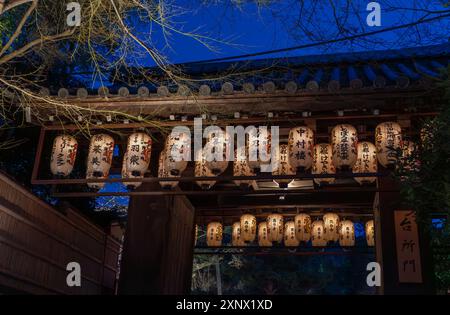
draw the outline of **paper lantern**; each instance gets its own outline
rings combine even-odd
[[[275,150],[276,165],[274,170],[272,171],[272,175],[295,175],[295,171],[291,166],[288,161],[288,145],[284,144],[280,144]],[[280,188],[287,188],[289,184],[294,180],[292,179],[277,179],[273,181],[278,184]]]
[[[168,172],[172,175],[177,176],[181,175],[186,168],[190,160],[191,154],[191,137],[189,133],[180,131],[173,131],[167,138],[165,148],[164,148],[166,156],[166,168]]]
[[[108,177],[110,168],[111,166],[114,147],[114,140],[111,136],[104,134],[99,134],[92,137],[90,143],[88,156],[87,163],[87,167],[86,178],[91,179],[98,178],[105,179]],[[100,189],[104,187],[104,183],[88,183],[89,188]]]
[[[288,221],[290,222],[286,222],[284,228],[284,245],[288,247],[298,247],[299,245],[299,241],[296,237],[296,230],[294,221]]]
[[[375,231],[374,220],[370,220],[366,222],[365,227],[365,233],[367,244],[367,245],[372,247],[375,246]]]
[[[205,155],[203,154],[203,150],[199,150],[196,154],[195,167],[194,171],[196,177],[213,177],[215,176],[207,166],[206,167]],[[213,186],[215,185],[216,181],[196,181],[196,184],[205,190],[209,189]]]
[[[230,139],[228,134],[219,128],[218,130],[210,133],[207,138],[207,141],[204,148],[204,152],[206,161],[206,167],[210,169],[211,173],[215,175],[218,175],[222,173],[227,169],[229,162],[231,158],[230,149]]]
[[[247,242],[251,242],[255,240],[256,236],[256,226],[257,224],[256,217],[250,214],[243,214],[240,219],[241,229],[241,233],[243,241]]]
[[[72,171],[75,163],[77,152],[78,145],[77,141],[74,137],[67,135],[60,135],[55,138],[53,144],[51,156],[50,166],[51,174],[59,176],[68,176]]]
[[[122,170],[121,175],[122,173],[122,178],[126,179],[129,178],[143,178],[143,176],[135,176],[131,173],[133,172],[128,171],[127,166],[128,152],[125,152],[122,165]],[[134,189],[139,188],[137,187],[141,186],[142,182],[123,182],[124,185],[129,188]]]
[[[271,133],[268,127],[261,127],[251,129],[248,134],[248,141],[247,145],[248,155],[248,162],[249,166],[252,170],[256,170],[260,169],[262,165],[270,164],[271,156]]]
[[[128,155],[127,166],[127,170],[134,176],[143,176],[147,170],[149,166],[151,155],[152,144],[152,140],[150,136],[143,132],[137,132],[130,135],[128,139],[127,151]]]
[[[311,238],[312,246],[316,247],[320,247],[328,245],[327,244],[327,242],[324,237],[324,225],[323,221],[319,220],[320,221],[316,221],[312,222],[311,229]]]
[[[237,153],[237,149],[235,152],[235,156],[233,164],[233,176],[254,176],[255,174],[251,168],[249,167],[248,162],[245,156],[241,159],[238,159]],[[234,180],[234,183],[238,186],[245,188],[252,186],[255,181],[249,180]]]
[[[212,222],[207,225],[207,235],[206,233],[207,239],[207,245],[211,247],[215,247],[220,246],[222,245],[223,233],[223,231],[222,224],[218,222]]]
[[[297,127],[290,130],[289,135],[288,143],[289,155],[289,164],[296,170],[300,169],[305,170],[311,168],[313,159],[314,135],[313,130],[307,127]]]
[[[354,174],[363,173],[377,173],[378,169],[377,156],[377,151],[375,145],[369,142],[359,142],[357,148],[357,160],[352,170]],[[360,184],[372,183],[376,181],[376,177],[355,177],[355,180]]]
[[[176,176],[171,174],[171,173],[168,169],[166,161],[166,152],[164,149],[160,154],[159,160],[158,171],[158,178],[174,178],[178,176]],[[178,181],[161,181],[163,180],[159,181],[159,182],[162,188],[167,189],[172,189],[178,186]]]
[[[385,122],[380,124],[376,127],[375,138],[375,142],[377,150],[377,157],[379,162],[383,167],[387,167],[395,163],[397,155],[397,151],[400,147],[402,140],[401,128],[399,124],[394,122]]]
[[[335,174],[335,168],[332,162],[332,147],[330,144],[326,144],[322,143],[323,144],[318,144],[314,146],[313,153],[313,163],[312,174],[320,175]],[[335,178],[315,178],[314,181],[316,184],[331,183],[335,182]]]
[[[333,213],[327,213],[323,216],[324,230],[324,236],[326,240],[331,242],[335,242],[339,240],[339,217],[337,214]]]
[[[340,223],[339,230],[339,242],[340,246],[348,247],[350,246],[354,246],[355,244],[355,230],[353,222],[349,220],[345,220]]]
[[[232,226],[232,245],[235,246],[245,246],[245,243],[243,239],[242,238],[242,233],[241,226],[240,222],[235,222]]]
[[[270,247],[272,246],[272,242],[269,240],[268,235],[268,231],[267,222],[260,222],[258,226],[258,245],[261,247]]]
[[[268,239],[272,242],[281,242],[283,239],[283,216],[279,214],[272,214],[267,217]]]
[[[332,129],[331,136],[331,140],[333,156],[333,163],[336,169],[351,168],[356,163],[357,157],[357,148],[358,138],[356,129],[352,126],[347,124],[341,124],[336,126]]]
[[[311,236],[311,217],[306,214],[302,213],[295,216],[294,221],[295,222],[296,238],[300,241],[307,242],[310,240]]]

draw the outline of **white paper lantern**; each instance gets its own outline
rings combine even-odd
[[[355,230],[353,222],[349,220],[345,220],[340,223],[339,230],[339,242],[340,246],[347,247],[354,246],[355,244]]]
[[[92,179],[97,178],[104,179],[108,178],[110,168],[112,163],[112,159],[114,148],[114,140],[111,136],[104,134],[99,134],[92,137],[91,139],[87,161],[87,166],[86,179]],[[88,183],[89,188],[100,189],[104,187],[105,183]]]
[[[365,233],[367,244],[367,245],[371,247],[375,246],[375,231],[374,220],[370,220],[366,222],[365,227]]]
[[[284,228],[284,245],[288,247],[298,247],[299,245],[299,241],[296,237],[296,230],[294,221],[288,221],[290,222],[286,222]]]
[[[128,152],[125,152],[122,165],[122,170],[121,175],[122,173],[122,178],[126,179],[129,178],[143,178],[143,176],[135,176],[131,173],[133,172],[128,171],[127,166]],[[141,186],[142,182],[123,182],[124,185],[129,188],[135,189]]]
[[[241,226],[240,222],[235,222],[232,226],[232,245],[235,246],[245,246],[245,243],[243,239],[242,238],[242,233]]]
[[[288,145],[284,144],[280,144],[275,150],[276,166],[274,170],[272,171],[272,175],[295,175],[295,171],[291,166],[288,161]],[[289,184],[294,180],[292,179],[277,179],[273,181],[278,184],[280,188],[287,188]]]
[[[256,231],[257,223],[256,218],[254,215],[248,214],[243,214],[240,219],[241,229],[241,233],[243,241],[247,242],[251,242],[255,240],[256,236]]]
[[[231,159],[230,149],[230,139],[228,134],[219,128],[216,132],[211,132],[208,136],[207,141],[204,148],[204,152],[206,161],[206,167],[210,169],[211,173],[215,175],[218,175],[224,172],[227,168]]]
[[[258,226],[258,245],[261,247],[270,247],[272,246],[272,242],[269,240],[268,235],[268,231],[267,222],[260,222]]]
[[[267,221],[268,235],[268,239],[272,242],[281,242],[283,239],[283,216],[280,214],[272,214],[267,217],[266,223]]]
[[[377,157],[379,162],[382,166],[387,167],[395,162],[397,157],[397,149],[399,149],[401,145],[402,140],[401,127],[398,123],[392,122],[385,122],[380,124],[376,127],[375,138],[375,142],[377,150]]]
[[[307,242],[310,240],[311,236],[311,217],[306,214],[302,213],[297,215],[296,215],[294,219],[295,224],[296,236],[299,241]]]
[[[206,233],[207,239],[207,245],[211,247],[217,247],[222,245],[223,233],[223,228],[221,223],[217,222],[212,222],[207,225],[207,235]]]
[[[166,152],[164,149],[160,154],[159,160],[158,171],[158,178],[174,178],[178,176],[176,176],[171,174],[169,170],[168,169],[166,161],[167,160],[166,156]],[[161,181],[159,182],[162,188],[167,189],[172,189],[178,186],[178,181]]]
[[[190,159],[191,153],[191,137],[189,133],[180,131],[174,131],[167,137],[165,146],[166,158],[166,168],[168,172],[172,175],[177,176],[181,175],[186,168]]]
[[[377,151],[375,145],[369,142],[359,142],[357,148],[357,153],[358,155],[357,160],[352,170],[354,174],[363,173],[377,173],[378,169],[377,156]],[[376,177],[355,177],[355,179],[358,183],[362,185],[368,183],[372,183],[376,181]]]
[[[323,221],[319,220],[320,221],[316,221],[312,222],[311,229],[311,238],[312,246],[317,247],[327,246],[327,242],[324,236],[324,225]]]
[[[251,168],[249,167],[248,162],[245,156],[245,154],[243,159],[238,159],[236,149],[235,154],[235,156],[233,164],[233,176],[254,176],[255,174]],[[249,180],[234,180],[235,184],[240,187],[247,188],[251,186],[255,183],[255,181]]]
[[[50,168],[53,175],[62,176],[68,176],[72,171],[75,163],[77,152],[78,145],[77,141],[74,137],[67,135],[60,135],[55,138],[53,144],[51,156]]]
[[[332,146],[333,158],[333,163],[336,169],[351,168],[356,163],[357,157],[357,148],[358,138],[356,129],[352,126],[347,124],[341,124],[334,127],[331,133]]]
[[[196,154],[195,167],[195,177],[213,177],[215,176],[211,171],[206,165],[205,157],[203,153],[203,150],[199,150]],[[205,190],[209,189],[213,186],[215,185],[216,181],[196,181],[196,184]]]
[[[327,213],[323,216],[324,230],[324,236],[326,240],[331,242],[335,242],[339,240],[339,217],[337,214],[333,213]]]
[[[288,143],[289,155],[289,163],[295,170],[299,169],[306,170],[311,168],[313,159],[314,135],[313,130],[307,127],[297,127],[290,130],[289,135]]]
[[[322,143],[314,146],[313,153],[313,163],[312,174],[321,175],[334,174],[336,173],[335,168],[332,162],[332,146],[329,144]],[[316,184],[331,183],[335,182],[335,178],[315,178],[314,181]]]
[[[127,170],[134,176],[143,176],[147,170],[149,166],[151,155],[152,143],[152,139],[148,134],[141,132],[137,132],[130,135],[128,139],[127,152],[128,156],[127,165]]]
[[[247,145],[248,157],[248,162],[250,169],[255,170],[260,169],[262,165],[270,164],[271,156],[271,133],[268,127],[259,127],[257,128],[252,128],[248,134],[248,141]]]

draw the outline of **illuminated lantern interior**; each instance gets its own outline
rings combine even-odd
[[[378,169],[377,154],[376,146],[369,142],[359,142],[357,148],[357,153],[358,155],[357,160],[352,170],[354,174],[373,173],[377,173]],[[375,182],[377,177],[355,177],[355,180],[361,185]]]
[[[207,235],[206,233],[207,241],[207,245],[211,247],[217,247],[222,245],[223,233],[223,231],[222,224],[218,222],[212,222],[207,225]]]
[[[353,222],[349,220],[345,220],[340,223],[339,230],[339,242],[340,246],[354,246],[355,244],[355,230]]]
[[[339,240],[339,217],[337,214],[333,213],[327,213],[323,216],[324,230],[324,236],[327,241],[331,242],[335,242]]]
[[[104,134],[99,134],[92,137],[90,143],[88,156],[87,161],[87,167],[86,178],[91,179],[98,178],[105,179],[108,177],[112,161],[114,146],[114,140],[111,136]],[[104,187],[104,183],[88,183],[89,188],[100,189]]]
[[[206,166],[214,175],[218,175],[224,172],[227,168],[229,164],[230,157],[229,146],[230,142],[229,135],[221,129],[218,129],[217,132],[212,132],[208,135],[208,139],[206,145],[205,143],[204,151],[206,162],[205,161]]]
[[[255,240],[256,236],[256,232],[257,224],[256,217],[250,214],[245,214],[240,217],[241,230],[241,234],[243,241],[247,242],[251,242]]]
[[[267,217],[268,237],[268,239],[272,242],[281,242],[283,239],[283,216],[280,214],[272,214]]]
[[[248,164],[251,169],[254,170],[260,169],[262,165],[266,165],[270,164],[271,154],[271,134],[268,127],[259,126],[261,127],[251,129],[248,136],[247,152],[248,150]]]
[[[243,239],[242,238],[242,233],[241,226],[240,222],[235,222],[232,226],[232,245],[235,246],[245,246],[245,243]]]
[[[171,174],[169,170],[168,169],[166,162],[167,160],[166,156],[166,152],[164,149],[160,154],[159,160],[158,171],[158,178],[174,178],[178,176],[176,176]],[[172,189],[178,186],[178,181],[161,181],[159,182],[161,186],[162,187],[166,189]]]
[[[260,222],[258,226],[258,243],[260,247],[270,247],[272,246],[272,242],[269,240],[268,235],[268,231],[267,222]]]
[[[272,175],[295,175],[295,171],[291,166],[288,161],[288,144],[280,144],[275,150],[276,165],[275,170],[272,171]],[[287,188],[289,184],[294,180],[292,179],[277,179],[273,181],[278,184],[280,188]]]
[[[331,133],[331,140],[333,156],[333,162],[334,166],[338,169],[351,168],[356,163],[357,157],[357,148],[358,138],[356,129],[352,126],[347,124],[341,124],[334,127]]]
[[[68,176],[72,171],[75,163],[77,152],[78,146],[78,142],[74,137],[67,135],[60,135],[55,138],[53,144],[51,156],[50,166],[51,174],[59,176]]]
[[[195,168],[195,176],[198,177],[213,177],[215,176],[211,171],[206,165],[205,157],[203,153],[203,150],[199,150],[196,155]],[[196,181],[196,184],[205,190],[209,189],[213,186],[215,185],[216,181]]]
[[[310,240],[311,236],[311,217],[306,214],[302,213],[297,215],[296,215],[294,219],[296,234],[297,239],[300,241],[307,242]]]
[[[123,179],[132,178],[143,178],[143,176],[135,176],[131,173],[133,172],[128,171],[127,166],[128,152],[125,152],[122,165],[122,170],[121,174]],[[139,188],[137,187],[141,186],[142,182],[123,182],[124,185],[129,188],[134,189]]]
[[[284,245],[288,247],[298,247],[299,245],[299,241],[296,237],[296,232],[295,223],[292,221],[288,221],[290,222],[286,222],[284,228]]]
[[[313,158],[314,136],[313,130],[307,127],[297,127],[290,130],[289,135],[288,144],[289,156],[288,154],[289,164],[296,170],[307,170],[312,167]]]
[[[401,147],[402,139],[401,128],[399,124],[394,122],[385,122],[380,124],[376,127],[375,136],[375,143],[377,150],[377,158],[379,162],[383,167],[387,167],[395,163],[397,156],[397,149]]]
[[[365,233],[367,245],[372,247],[375,246],[375,231],[374,220],[370,220],[366,222],[365,227]]]
[[[322,143],[323,144],[318,144],[314,146],[313,153],[313,163],[312,174],[321,175],[331,175],[336,173],[335,168],[332,162],[332,147],[330,144],[326,144]],[[335,182],[335,178],[315,178],[314,181],[316,184],[331,183]]]
[[[190,159],[191,153],[191,139],[190,134],[184,132],[180,132],[174,131],[167,137],[164,150],[166,155],[166,167],[168,172],[172,175],[177,176],[181,175],[186,168]]]
[[[323,221],[319,220],[320,221],[316,221],[312,222],[311,229],[311,238],[312,246],[316,247],[320,247],[328,245],[327,244],[327,242],[324,237],[324,225]]]

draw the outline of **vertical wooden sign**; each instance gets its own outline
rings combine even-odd
[[[418,229],[415,217],[415,213],[412,211],[405,211],[394,211],[395,224],[396,244],[397,257],[399,280],[400,283],[423,283],[419,243],[419,238]]]

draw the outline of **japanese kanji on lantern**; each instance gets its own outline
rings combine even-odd
[[[249,167],[253,170],[259,170],[263,164],[270,164],[271,156],[271,133],[269,127],[261,126],[260,127],[251,129],[248,135],[248,141],[247,145],[248,155],[248,163]]]
[[[331,140],[333,156],[333,163],[336,169],[352,168],[356,162],[357,158],[357,148],[358,138],[356,129],[352,126],[347,124],[341,124],[336,126],[332,129],[331,136]]]
[[[59,176],[68,176],[72,172],[75,162],[77,153],[78,145],[77,140],[73,137],[69,135],[60,135],[55,138],[53,144],[51,156],[50,166],[51,174]]]
[[[230,139],[228,134],[219,128],[217,126],[217,130],[212,132],[208,134],[206,145],[205,143],[204,151],[206,162],[206,167],[210,169],[211,173],[215,175],[218,175],[222,173],[228,168],[229,162],[231,158],[230,147]]]
[[[294,221],[288,221],[290,222],[286,222],[284,228],[284,245],[288,247],[298,247],[299,245],[299,241],[296,237],[296,230]]]
[[[374,220],[370,220],[366,222],[365,227],[365,233],[367,245],[373,247],[371,246],[375,246],[375,231]]]
[[[211,171],[206,165],[205,155],[203,153],[203,149],[199,149],[196,154],[195,167],[194,171],[195,173],[195,177],[213,177],[215,176]],[[216,181],[196,181],[196,184],[205,190],[209,189],[213,186],[215,185]]]
[[[143,176],[147,170],[149,166],[151,155],[152,144],[152,140],[150,136],[143,132],[137,132],[130,135],[128,139],[127,151],[128,155],[127,166],[127,170],[134,176]]]
[[[237,149],[235,152],[235,156],[233,164],[233,176],[254,176],[255,174],[251,168],[249,167],[248,162],[245,156],[241,159],[238,159],[237,154]],[[234,183],[238,186],[243,188],[247,188],[251,186],[256,181],[248,180],[234,180]]]
[[[266,223],[267,221],[268,235],[268,239],[272,242],[281,242],[283,239],[283,216],[280,214],[272,214],[267,217]]]
[[[355,230],[353,222],[349,220],[345,220],[340,223],[339,228],[339,242],[340,246],[348,247],[356,245],[355,244]]]
[[[191,138],[190,133],[174,130],[166,139],[165,149],[166,158],[165,162],[167,171],[172,175],[177,176],[181,175],[186,168],[190,159],[191,155]]]
[[[245,246],[245,243],[242,237],[241,223],[239,222],[235,222],[232,226],[232,245],[235,246]]]
[[[168,169],[166,161],[166,152],[164,149],[160,154],[159,158],[158,173],[158,178],[162,179],[165,178],[174,178],[178,176],[176,176],[171,174]],[[159,182],[162,188],[167,189],[172,189],[178,186],[178,181],[165,181],[161,180]]]
[[[327,213],[323,216],[324,232],[324,237],[327,241],[331,242],[335,242],[339,240],[339,217],[337,214],[333,213]]]
[[[261,247],[270,247],[272,246],[272,242],[269,240],[268,235],[268,231],[267,222],[260,222],[258,226],[258,245]]]
[[[207,241],[207,245],[211,247],[221,246],[222,245],[223,233],[223,228],[221,223],[219,222],[212,222],[207,225],[207,231],[206,235]]]
[[[329,144],[322,143],[314,146],[313,153],[313,161],[312,174],[321,175],[330,175],[336,173],[335,168],[332,162],[332,146]],[[314,181],[316,184],[331,183],[335,182],[335,178],[315,178]]]
[[[295,225],[296,237],[299,241],[306,242],[310,241],[311,235],[311,217],[304,213],[302,213],[295,216],[294,221]]]
[[[311,238],[312,246],[317,247],[327,246],[327,242],[324,236],[324,225],[323,221],[319,220],[317,221],[312,222],[311,229]]]
[[[294,170],[289,163],[288,158],[288,144],[281,144],[275,148],[275,157],[276,159],[275,168],[272,172],[272,175],[296,175]],[[278,184],[280,188],[287,188],[289,184],[294,180],[292,179],[277,179],[273,181]]]
[[[352,170],[354,174],[371,173],[377,173],[378,169],[377,156],[377,151],[375,145],[369,142],[359,142],[357,148],[357,160]],[[372,183],[376,181],[376,177],[355,177],[355,179],[360,185]]]
[[[256,234],[257,221],[255,216],[250,214],[245,214],[240,217],[241,230],[241,235],[244,242],[251,242],[255,240]]]
[[[87,161],[87,167],[86,178],[91,179],[98,178],[105,179],[108,177],[111,165],[114,148],[114,139],[110,136],[106,134],[97,134],[99,135],[94,135],[91,139]],[[88,183],[89,188],[100,189],[104,187],[104,183]]]
[[[387,167],[395,163],[397,156],[397,149],[399,149],[401,145],[402,139],[401,128],[399,124],[394,122],[385,122],[380,124],[376,127],[375,136],[375,143],[377,150],[377,157],[379,162],[383,167]]]
[[[311,168],[313,160],[314,134],[313,130],[307,127],[302,126],[291,129],[289,133],[288,145],[288,149],[289,153],[288,158],[289,163],[294,170],[299,170],[303,171]]]
[[[127,166],[128,152],[125,152],[123,159],[121,174],[123,179],[132,178],[143,178],[143,176],[135,176],[131,173],[133,172],[128,171]],[[141,186],[142,182],[123,182],[123,183],[127,188],[134,189],[139,188],[137,187]]]

